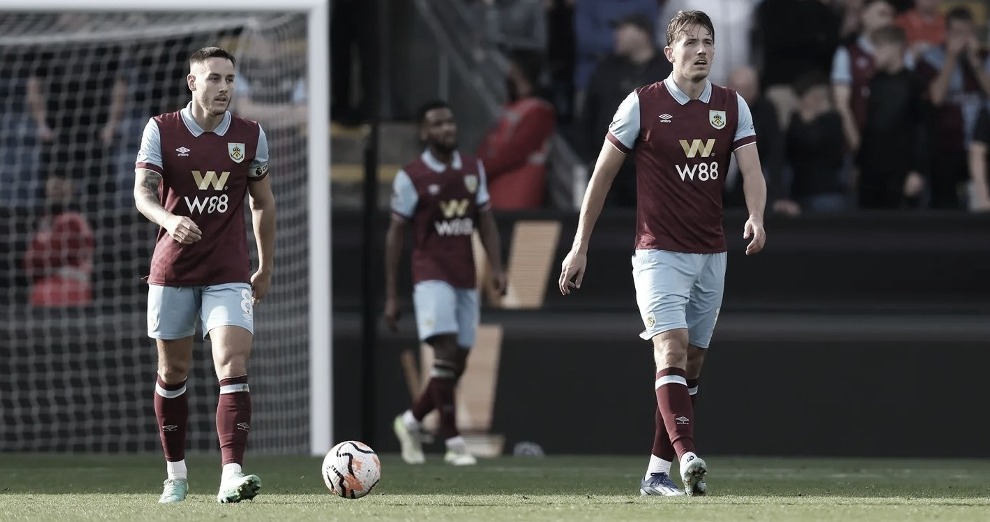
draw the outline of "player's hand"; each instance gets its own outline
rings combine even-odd
[[[170,237],[182,244],[191,244],[199,241],[202,237],[202,232],[194,222],[188,217],[175,215],[173,214],[168,217],[163,225]]]
[[[400,318],[401,313],[399,307],[398,302],[396,298],[386,298],[385,303],[384,318],[389,330],[394,332],[398,330],[398,326],[397,324]]]
[[[259,304],[269,291],[271,284],[272,273],[268,270],[259,269],[251,276],[251,282],[253,301],[253,305]]]
[[[586,254],[571,250],[562,262],[562,271],[559,280],[559,287],[562,295],[568,295],[572,289],[580,289],[586,268],[587,258]]]
[[[505,296],[507,291],[507,276],[504,270],[500,270],[496,271],[493,271],[492,278],[493,289],[497,292],[499,296]]]
[[[761,251],[765,245],[766,236],[762,221],[751,217],[745,222],[743,238],[748,239],[752,238],[745,251],[746,255],[752,255]]]

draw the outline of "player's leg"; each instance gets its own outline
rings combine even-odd
[[[417,283],[414,287],[413,296],[418,335],[420,341],[428,342],[435,349],[433,339],[445,336],[456,342],[457,325],[454,310],[456,306],[456,296],[453,288],[444,281],[429,280]],[[446,364],[437,359],[434,352],[434,368],[431,372],[431,377],[425,387],[409,409],[396,417],[393,423],[393,430],[400,443],[403,460],[410,464],[420,464],[426,461],[422,449],[422,419],[440,404],[435,401],[442,393],[436,388],[442,384],[436,375],[438,364]]]
[[[186,384],[192,358],[193,339],[199,306],[199,289],[149,285],[148,316],[148,336],[156,339],[157,353],[157,371],[154,400],[154,408],[162,446],[166,461],[167,478],[159,502],[170,503],[185,500],[188,488],[188,474],[184,459],[188,418],[188,402],[186,392]]]
[[[696,412],[697,396],[700,377],[706,355],[717,321],[724,293],[724,277],[726,265],[726,253],[707,255],[704,265],[692,288],[689,302],[686,311],[689,342],[686,372],[686,380],[691,400],[692,407]],[[707,493],[707,484],[703,474],[692,483],[692,489],[688,493],[694,495],[703,495]]]
[[[469,451],[466,442],[457,429],[456,417],[455,388],[466,368],[466,362],[471,348],[475,343],[480,316],[480,308],[478,291],[474,289],[456,289],[456,309],[457,331],[455,342],[455,348],[451,353],[454,366],[454,373],[450,396],[449,414],[446,418],[441,410],[441,422],[447,451],[445,455],[445,461],[454,465],[476,465],[476,459]],[[449,350],[447,346],[443,349]]]
[[[679,436],[669,433],[668,418],[672,423],[676,417],[691,418],[679,414],[678,402],[671,403],[669,390],[682,381],[686,362],[686,328],[685,311],[695,270],[681,262],[677,255],[669,252],[650,250],[638,250],[632,258],[633,274],[638,304],[645,328],[641,335],[642,339],[651,339],[655,345],[657,406],[655,412],[656,430],[653,447],[646,474],[641,482],[640,493],[644,495],[675,495],[682,494],[670,478],[671,465],[678,452],[672,440],[683,446],[689,441],[685,439],[683,427]],[[679,354],[685,361],[672,360],[673,364],[666,363],[667,358],[676,359]],[[685,338],[684,346],[674,342],[681,336]],[[664,353],[669,343],[669,356]],[[674,392],[674,399],[680,396]]]
[[[253,498],[261,487],[261,480],[255,475],[245,475],[242,469],[251,421],[252,406],[248,378],[248,363],[253,343],[253,309],[251,289],[247,282],[204,287],[202,317],[205,334],[211,341],[214,366],[219,383],[219,396],[216,415],[216,423],[222,462],[221,480],[217,500],[222,503],[236,502]]]

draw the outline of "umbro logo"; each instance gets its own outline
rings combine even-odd
[[[191,152],[191,150],[183,146],[176,149],[175,149],[178,154],[178,156],[184,157],[188,157],[190,155],[187,153]]]
[[[675,418],[676,423],[679,425],[685,425],[689,424],[690,420],[690,419],[685,416],[680,416]]]
[[[250,428],[249,423],[245,422],[241,422],[236,424],[236,428],[241,430],[244,431],[249,431]]]
[[[162,427],[162,431],[167,432],[174,432],[178,430],[178,426],[176,425],[163,425]]]
[[[672,117],[672,115],[665,113],[659,116],[661,123],[671,123]]]

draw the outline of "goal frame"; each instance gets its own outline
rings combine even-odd
[[[306,14],[308,35],[307,56],[307,88],[310,117],[308,124],[308,232],[309,248],[308,271],[310,285],[308,326],[309,330],[309,449],[312,456],[322,456],[333,446],[333,380],[331,244],[331,188],[328,171],[330,162],[328,117],[317,117],[312,115],[329,115],[329,0],[217,0],[213,2],[198,0],[146,0],[138,4],[131,0],[31,0],[0,0],[0,11],[36,12],[40,11],[73,12],[215,12],[222,11],[247,12],[300,12]]]

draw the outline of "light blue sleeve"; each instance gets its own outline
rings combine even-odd
[[[160,131],[154,119],[153,118],[148,121],[143,132],[140,148],[137,155],[136,163],[147,163],[155,165],[162,169],[163,164],[161,148]]]
[[[736,132],[733,141],[735,142],[747,137],[756,135],[755,128],[751,111],[748,105],[742,97],[737,92],[738,122]]]
[[[637,91],[633,91],[627,96],[619,106],[609,126],[609,133],[628,150],[623,151],[623,153],[633,149],[640,134],[640,105]]]
[[[418,194],[408,174],[401,169],[396,175],[393,181],[391,200],[391,208],[392,212],[407,219],[413,216],[418,200]]]
[[[836,50],[834,55],[831,74],[831,82],[834,84],[844,84],[848,85],[852,83],[852,77],[850,57],[847,47],[841,47]]]
[[[259,178],[263,177],[268,173],[269,149],[266,135],[259,123],[259,138],[255,156],[250,165],[249,177],[254,178]]]
[[[490,198],[487,186],[487,176],[481,160],[478,160],[479,183],[477,193],[477,197],[476,202],[479,208],[484,208],[489,202]]]

